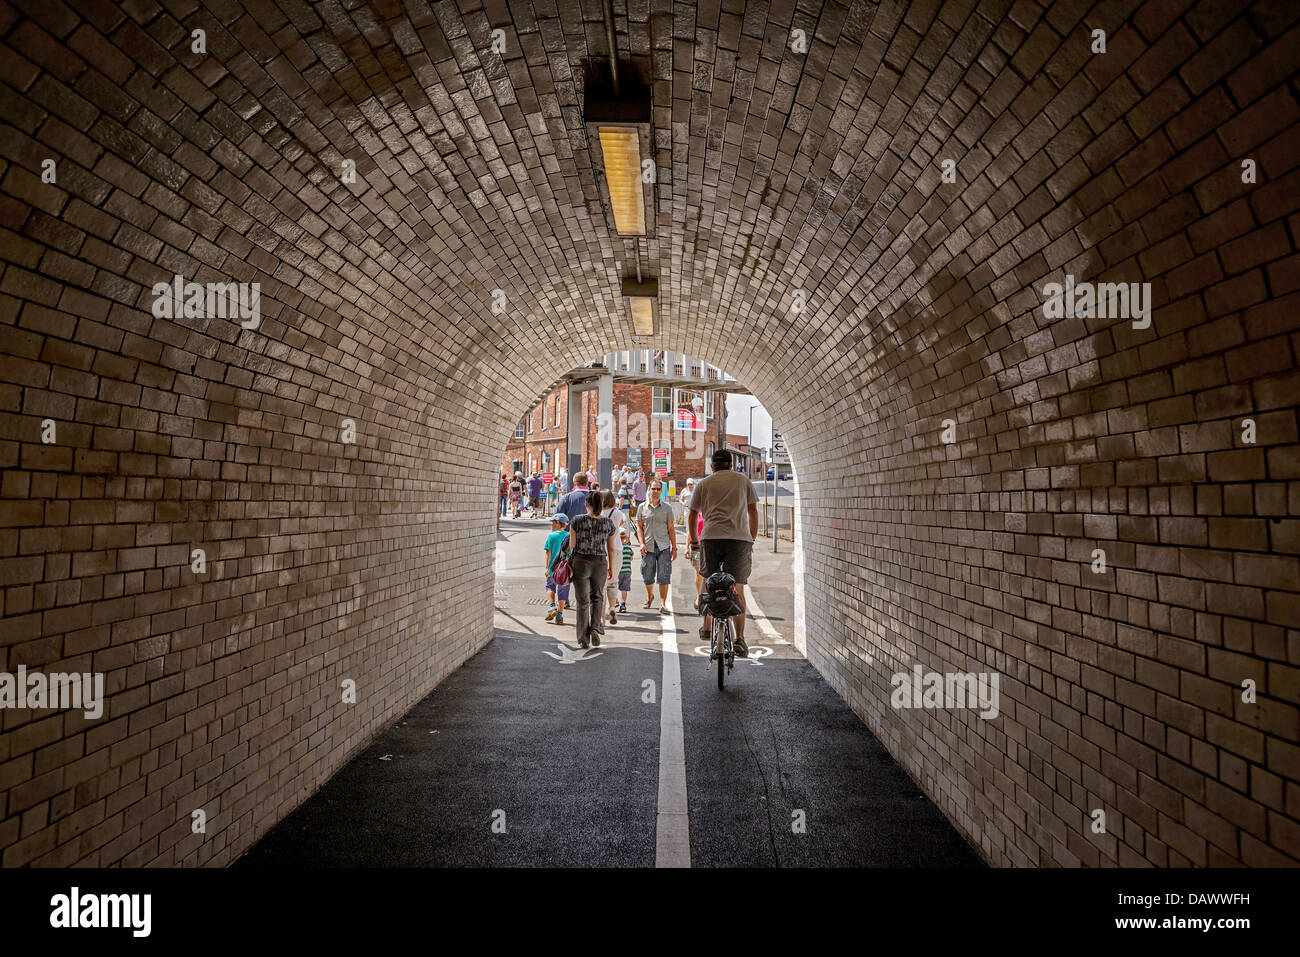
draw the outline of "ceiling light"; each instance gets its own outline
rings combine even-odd
[[[645,297],[638,297],[629,299],[630,309],[632,316],[635,335],[654,335],[654,321],[653,300]]]
[[[616,234],[621,237],[652,236],[654,229],[653,203],[654,193],[644,181],[643,160],[654,157],[651,130],[651,101],[647,91],[617,94],[608,89],[590,85],[585,89],[584,120],[593,165],[601,182],[602,200],[612,212]]]
[[[637,336],[650,336],[655,334],[656,328],[658,289],[657,279],[651,279],[641,282],[626,278],[622,283],[622,295],[627,303],[633,326],[633,333]]]
[[[601,126],[598,131],[612,209],[617,233],[621,236],[641,236],[645,234],[645,210],[642,189],[642,175],[638,133],[634,128]]]

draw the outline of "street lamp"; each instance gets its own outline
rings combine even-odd
[[[748,431],[749,457],[752,464],[753,456],[752,418],[755,406],[752,402],[749,411],[749,426]]]

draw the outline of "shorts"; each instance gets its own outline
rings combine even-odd
[[[747,583],[752,567],[752,555],[753,543],[749,541],[725,539],[705,539],[700,541],[701,547],[701,565],[700,574],[706,579],[715,572],[724,571],[732,575],[739,584]]]
[[[620,572],[618,578],[618,590],[621,592],[627,592],[631,590],[631,573],[630,572]]]
[[[546,579],[546,590],[549,592],[556,592],[558,600],[568,602],[570,595],[570,584],[566,584],[561,586],[557,586],[552,576],[548,575]]]
[[[534,509],[539,507],[540,500],[540,496],[529,496],[529,506]]]
[[[672,564],[670,547],[662,547],[656,551],[648,550],[641,560],[641,570],[642,580],[645,585],[650,585],[656,582],[660,585],[667,585],[671,583]]]

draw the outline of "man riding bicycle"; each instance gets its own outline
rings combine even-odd
[[[715,452],[711,459],[713,473],[698,484],[690,500],[687,528],[689,546],[700,548],[700,573],[706,580],[715,572],[724,571],[732,575],[737,583],[736,598],[742,612],[733,619],[736,631],[735,656],[743,658],[748,656],[744,638],[745,612],[744,588],[751,570],[753,541],[758,529],[758,496],[752,482],[742,473],[733,471],[731,452],[724,449]],[[706,615],[701,637],[708,638],[712,626],[711,616]],[[697,539],[698,518],[703,515],[703,528]]]

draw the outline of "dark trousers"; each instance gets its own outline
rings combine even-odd
[[[607,555],[593,556],[575,555],[571,561],[572,579],[575,594],[574,605],[577,615],[577,637],[580,644],[590,643],[592,637],[604,634],[603,619],[604,596],[608,564]]]

